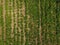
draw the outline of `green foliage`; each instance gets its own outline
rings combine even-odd
[[[5,4],[3,5],[3,3],[1,7],[0,5],[0,26],[3,28],[1,29],[2,33],[0,37],[1,38],[0,41],[0,45],[60,45],[60,5],[58,2],[57,4],[55,0],[5,0]],[[4,11],[3,8],[5,8],[5,11],[7,12],[2,12]],[[3,13],[4,15],[5,13],[5,19],[4,17]],[[0,0],[1,2],[3,1],[1,0]],[[2,6],[6,6],[4,7]],[[23,14],[24,13],[26,14]],[[7,37],[4,37],[5,36]]]

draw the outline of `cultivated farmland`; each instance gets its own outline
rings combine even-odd
[[[60,2],[57,1],[56,3],[56,0],[0,0],[0,45],[60,45]]]

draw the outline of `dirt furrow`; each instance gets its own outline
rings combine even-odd
[[[3,30],[4,28],[4,33],[3,31],[4,35],[4,41],[6,41],[6,22],[5,18],[6,14],[5,5],[5,0],[2,0],[3,12],[3,16],[4,26]],[[6,45],[5,42],[4,45]]]
[[[25,45],[26,40],[25,33],[25,27],[24,18],[23,20],[23,29],[24,37],[24,41],[23,45]],[[24,0],[23,0],[22,11],[23,18],[25,15],[25,4]]]
[[[2,36],[2,27],[0,25],[0,36]],[[1,6],[1,0],[0,1],[0,8]]]
[[[18,40],[20,43],[19,44],[21,45],[21,29],[20,26],[21,26],[20,23],[21,19],[21,15],[20,8],[18,8],[18,17],[19,15],[18,20],[19,23],[17,24],[19,25],[18,28],[19,33],[20,37],[19,35],[19,40]],[[19,4],[20,5],[20,1],[18,1],[18,6]],[[20,7],[20,6],[19,6],[19,7]]]
[[[13,2],[15,2],[14,7],[15,7],[14,11],[15,17],[15,19],[16,29],[18,26],[17,20],[18,22],[17,17],[17,7],[16,0]],[[16,31],[16,33],[17,33],[17,32]]]
[[[0,25],[0,41],[2,38],[2,27]]]
[[[15,29],[15,34],[18,34],[17,30],[18,32],[18,18],[17,11],[18,7],[17,9],[17,5],[16,1],[18,0],[14,0],[14,8],[15,20],[15,27],[16,31]],[[15,35],[15,41],[19,40],[17,39],[18,35]],[[17,44],[18,43],[14,44],[17,45]]]
[[[42,33],[41,35],[42,31],[41,22],[41,18],[40,16],[40,21],[39,19],[40,23],[39,33],[40,37],[39,35],[40,39],[40,44],[42,45]],[[41,0],[39,0],[39,15],[42,16],[40,14],[41,14],[41,10],[40,5],[41,7],[40,1]]]
[[[11,38],[12,40],[11,45],[13,45],[14,39],[13,40],[14,34],[14,21],[13,10],[13,2],[10,2],[11,11],[10,9],[11,13]]]

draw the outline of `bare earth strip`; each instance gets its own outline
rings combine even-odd
[[[13,14],[13,10],[11,10],[11,38],[13,38],[13,36],[14,34],[13,35],[14,29],[14,19]],[[13,2],[11,2],[11,6],[13,9]]]
[[[2,27],[0,25],[0,39],[1,41],[2,31]],[[1,5],[1,0],[0,1],[0,7]]]
[[[11,10],[11,36],[12,42],[9,44],[13,45],[13,41],[14,33],[14,21],[13,12],[12,8],[13,10],[13,2],[10,2],[10,5],[12,9]]]
[[[0,42],[2,38],[2,27],[0,25]]]
[[[39,32],[40,36],[40,44],[42,45],[42,37],[41,32],[42,34],[42,30],[41,27],[42,29],[41,24],[41,16],[39,22],[40,20],[40,24]],[[40,9],[41,11],[40,7],[41,3],[40,5],[40,0],[39,1],[39,16],[41,13]]]
[[[23,20],[23,29],[24,37],[24,41],[23,45],[25,45],[26,40],[25,33],[25,27],[24,18]],[[25,4],[24,0],[23,0],[22,11],[23,18],[25,15]]]
[[[19,44],[21,45],[21,30],[20,26],[22,25],[18,24],[19,25],[18,29],[20,36],[19,37],[19,41],[20,43]],[[20,8],[17,9],[19,10],[18,13],[19,13],[18,22],[20,22],[21,21],[20,12],[21,14],[20,9]],[[18,5],[21,5],[20,4],[20,2],[18,0]],[[19,6],[19,7],[20,7],[20,6]]]
[[[4,41],[6,41],[6,27],[5,16],[6,12],[5,7],[5,0],[1,0],[4,2],[2,2],[3,10],[3,15],[4,27]],[[5,42],[4,45],[6,45]]]
[[[16,32],[15,33],[17,34],[18,28],[17,30],[18,26],[18,20],[17,20],[18,18],[17,15],[18,17],[17,12],[18,7],[17,9],[17,5],[16,1],[18,0],[14,0],[15,4],[14,2],[14,8],[15,6],[14,10],[15,18],[15,25],[16,23],[15,27],[16,31],[15,29]],[[19,36],[16,36],[15,40],[17,41],[18,40],[17,37]],[[17,45],[17,43],[15,44]]]

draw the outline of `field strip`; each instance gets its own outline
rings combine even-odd
[[[26,31],[26,34],[25,34],[27,37],[26,37],[26,41],[25,45],[27,42],[27,45],[30,44],[29,39],[29,35],[28,37],[27,35],[28,32],[29,34],[29,30],[30,31],[28,27],[28,23],[29,21],[28,20],[30,19],[27,19],[31,17],[27,15],[29,15],[28,12],[28,0],[25,2],[25,4],[26,10],[25,8],[26,12],[24,13],[26,13],[25,17],[26,16],[25,22],[26,20],[25,24],[27,28],[25,31]]]
[[[13,36],[14,26],[14,19],[13,14],[13,10],[11,10],[11,20],[12,18],[11,23],[11,35],[13,38],[12,34]],[[13,3],[11,2],[12,7],[11,5],[12,9],[13,7]]]
[[[0,40],[1,42],[2,34],[2,27],[0,25]]]
[[[55,20],[59,17],[60,17],[59,15],[57,18],[56,15],[56,11],[55,13],[56,9],[56,2],[54,2],[52,3],[51,1],[51,13],[53,21],[52,24],[54,26],[51,26],[55,28],[52,28],[52,32],[50,33],[52,33],[54,37],[52,39],[54,43],[52,44],[56,45],[57,44],[58,45],[56,39],[58,40],[56,37],[56,31],[57,33],[56,28],[56,24],[59,24],[55,22],[58,20]],[[52,11],[52,9],[53,9],[53,10]],[[54,42],[54,40],[55,40],[55,41]]]
[[[46,32],[49,33],[48,24],[49,26],[48,19],[49,15],[48,17],[49,13],[48,15],[49,10],[48,13],[46,10],[47,16],[45,17],[47,17],[46,21],[47,20],[46,26],[47,24],[46,28]],[[48,41],[46,45],[49,44],[47,45],[51,45],[50,42],[50,41],[49,34],[45,34],[47,35],[47,40],[48,38],[49,42]],[[49,4],[44,4],[48,6],[45,8],[49,7]],[[44,1],[47,2],[49,3],[49,1]]]
[[[10,10],[11,6],[10,7],[11,3],[10,5],[11,2],[8,0],[4,0],[7,1],[5,3],[6,7],[5,5],[6,9],[6,45],[9,45],[10,44],[11,34],[11,14],[10,16],[11,12]],[[9,38],[10,38],[10,39],[9,40]]]
[[[25,32],[25,26],[24,19],[23,20],[23,31],[24,35],[23,33],[24,37],[24,41],[23,45],[25,45],[26,41]],[[22,8],[22,12],[23,18],[25,15],[25,4],[24,0],[23,1]]]
[[[3,24],[1,27],[1,24],[0,25],[0,45],[2,45],[3,41],[4,41],[3,38],[4,34],[2,33],[4,32],[2,27],[3,27]],[[2,8],[2,4],[3,5],[1,0],[0,1],[0,8]],[[2,18],[1,11],[4,9],[0,10],[0,19]],[[0,21],[0,23],[1,23],[1,19]],[[2,21],[2,23],[3,23],[3,22]]]
[[[0,1],[0,6],[2,6],[2,5],[1,2],[2,4],[1,0]]]
[[[0,39],[2,35],[2,27],[0,25]],[[0,1],[0,7],[1,5],[1,0]]]
[[[14,0],[14,8],[15,20],[15,29],[17,29],[13,31],[15,31],[15,34],[17,34],[17,33],[18,29],[17,31],[18,25],[17,21],[18,23],[17,17],[18,19],[17,14],[17,5],[16,0]],[[17,35],[14,35],[15,37],[15,42],[14,41],[15,45],[17,45],[17,42],[16,42],[18,39],[17,40]]]
[[[18,8],[19,12],[18,10],[19,15],[18,20],[19,24],[17,25],[19,25],[18,29],[20,37],[19,35],[19,41],[20,43],[19,44],[21,45],[21,30],[20,25],[21,27],[20,23],[21,19],[20,14],[21,16],[20,8]],[[20,1],[18,1],[18,6],[19,4],[20,5]],[[20,6],[19,6],[19,7],[20,7]]]
[[[4,2],[2,2],[3,10],[3,15],[4,27],[4,33],[3,31],[4,35],[4,41],[6,41],[6,24],[5,20],[6,22],[5,18],[6,14],[5,16],[6,12],[5,7],[5,0],[1,0]],[[3,41],[4,45],[7,45],[4,43]]]
[[[11,38],[12,40],[11,45],[13,45],[14,40],[13,42],[14,32],[14,22],[13,11],[13,2],[10,3],[12,4],[10,4],[12,9],[11,10]]]
[[[23,35],[23,37],[22,37],[19,38],[24,40],[23,41],[23,43],[20,44],[25,45],[26,40],[25,35],[25,25],[24,21],[25,11],[25,6],[24,2],[25,4],[24,0],[18,4],[21,4],[20,8],[21,7],[19,10],[19,17],[20,15],[19,20],[23,22],[20,22],[23,24],[21,25],[20,23],[20,27],[21,26],[24,28],[20,31],[24,31],[22,33],[24,34],[19,33],[22,35],[21,36]],[[22,42],[22,40],[20,40],[21,42]],[[22,18],[22,19],[21,20],[21,18]]]
[[[41,35],[42,31],[41,27],[42,29],[41,24],[41,18],[40,16],[40,21],[39,19],[40,23],[39,33],[40,37],[40,44],[42,45],[42,33]],[[40,0],[39,0],[39,15],[42,16],[40,14],[41,14],[41,10],[40,12],[41,8],[41,6],[40,8],[41,4]]]
[[[23,0],[22,5],[22,12],[21,12],[24,18],[25,14],[25,4],[24,0]]]

